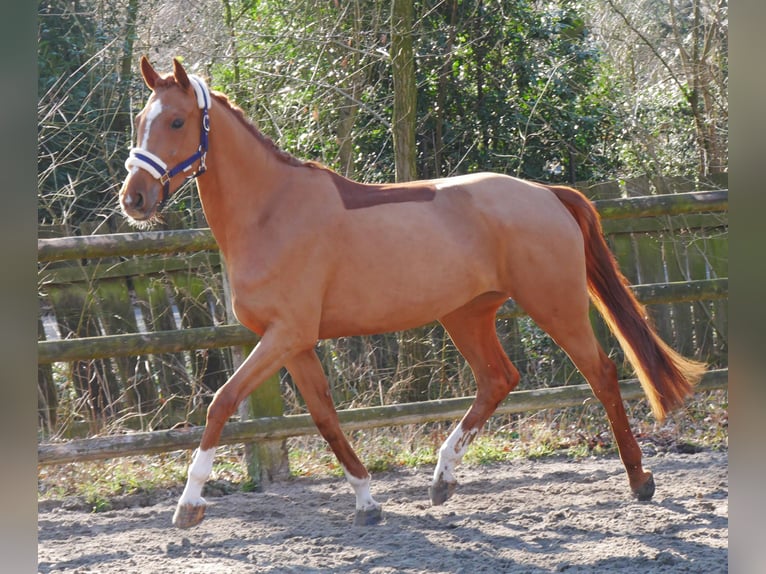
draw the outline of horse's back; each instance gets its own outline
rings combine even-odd
[[[481,173],[420,182],[435,189],[434,198],[428,201],[398,202],[349,211],[331,231],[331,239],[340,246],[328,284],[323,309],[324,336],[336,336],[354,331],[373,332],[403,329],[437,319],[487,291],[512,296],[516,285],[524,282],[522,275],[537,272],[546,274],[544,267],[569,267],[577,260],[577,242],[582,240],[579,229],[571,216],[551,191],[542,186],[499,174]]]
[[[471,208],[481,213],[482,217],[504,227],[509,233],[516,229],[538,229],[542,232],[555,234],[559,230],[570,232],[577,227],[569,225],[574,222],[566,209],[551,190],[544,185],[497,173],[484,172],[480,173],[435,180],[435,184],[441,194],[448,195],[454,190],[466,191],[471,199]]]

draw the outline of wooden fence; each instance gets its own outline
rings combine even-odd
[[[239,325],[228,323],[225,286],[215,242],[207,228],[67,237],[43,237],[38,242],[41,313],[38,348],[41,437],[61,438],[65,433],[52,433],[61,401],[77,401],[81,412],[89,412],[101,425],[85,424],[87,434],[102,434],[111,428],[102,421],[119,419],[118,432],[138,428],[164,429],[58,442],[47,439],[38,446],[39,463],[46,464],[190,448],[198,442],[207,399],[229,376],[236,361],[229,350],[254,345],[256,336]],[[716,367],[704,378],[701,389],[727,387],[727,228],[728,194],[727,190],[595,200],[610,244],[639,299],[649,306],[661,335],[684,354],[700,357]],[[459,418],[472,398],[457,397],[431,401],[341,410],[344,429],[353,429]],[[224,444],[277,439],[315,432],[306,414],[285,416],[273,409],[268,417],[229,423],[223,435]],[[586,384],[514,392],[497,412],[503,413],[580,404],[592,395]],[[514,320],[523,314],[510,300],[498,314],[498,321]],[[626,399],[642,396],[636,381],[622,382]],[[616,346],[601,321],[593,321],[608,349]],[[55,382],[53,365],[64,366],[70,381]],[[60,336],[51,336],[45,320],[54,317]],[[614,195],[614,189],[602,186],[595,197]],[[168,428],[181,421],[192,425],[182,429]],[[271,392],[279,392],[279,381],[273,381]]]
[[[175,450],[196,448],[202,436],[203,426],[183,429],[147,432],[72,440],[62,443],[41,444],[38,448],[38,464],[53,464],[166,452]],[[471,405],[474,397],[457,398],[353,409],[339,410],[339,416],[343,429],[347,431],[460,419]],[[221,445],[263,441],[271,441],[317,433],[316,427],[308,414],[256,418],[248,421],[227,423],[220,440]],[[519,413],[550,408],[560,408],[582,405],[595,398],[587,383],[542,389],[515,391],[496,409],[496,415]],[[707,372],[697,387],[697,392],[726,388],[728,383],[728,369],[717,369]],[[624,401],[644,397],[639,381],[632,379],[619,383]]]

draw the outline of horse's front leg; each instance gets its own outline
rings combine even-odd
[[[177,505],[173,518],[173,524],[180,528],[189,528],[201,522],[204,517],[206,502],[201,495],[203,487],[212,470],[215,453],[224,425],[244,399],[263,382],[283,365],[288,357],[301,347],[289,338],[284,330],[273,328],[267,331],[253,350],[226,383],[216,393],[208,409],[206,423],[199,447],[195,452],[188,473],[186,485]]]
[[[382,515],[381,505],[374,500],[370,492],[370,475],[359,459],[340,428],[338,416],[333,403],[328,383],[319,360],[314,350],[308,350],[294,356],[287,362],[286,366],[299,390],[320,433],[326,440],[344,469],[346,478],[356,494],[356,509],[354,519],[354,525],[370,525],[379,523]]]

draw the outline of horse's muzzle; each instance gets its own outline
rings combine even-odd
[[[131,175],[126,181],[120,193],[120,203],[123,213],[130,219],[134,221],[146,221],[152,218],[156,213],[158,207],[161,191],[159,184],[153,181],[148,183],[139,181],[130,181],[138,178]]]

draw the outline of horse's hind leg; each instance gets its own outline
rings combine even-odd
[[[477,383],[477,394],[472,406],[441,447],[431,486],[429,490],[432,504],[441,505],[453,494],[457,484],[454,471],[472,441],[499,404],[519,382],[519,373],[506,355],[497,337],[495,326],[495,312],[506,298],[498,294],[478,299],[450,314],[440,320],[458,349],[470,365]]]
[[[605,408],[612,432],[616,441],[621,459],[625,468],[633,495],[639,500],[650,500],[654,494],[655,486],[652,473],[643,469],[641,450],[631,430],[620,392],[616,367],[600,346],[594,336],[589,322],[585,322],[582,332],[567,339],[561,339],[557,341],[567,353],[586,379],[595,395]]]
[[[354,525],[371,525],[380,522],[382,513],[380,504],[373,499],[370,492],[370,475],[359,459],[340,428],[339,420],[331,396],[329,386],[320,362],[313,349],[302,353],[287,362],[286,366],[306,403],[308,409],[320,433],[330,446],[343,468],[348,482],[352,487],[356,496],[356,510],[354,520]]]
[[[603,350],[594,335],[588,315],[587,295],[583,289],[573,289],[567,291],[565,296],[557,297],[555,301],[548,299],[546,308],[540,305],[540,301],[530,302],[525,308],[528,313],[556,342],[568,355],[587,381],[595,395],[604,407],[625,468],[633,495],[640,500],[649,500],[653,495],[655,486],[651,472],[645,471],[642,466],[642,452],[631,430],[619,389],[616,367]],[[546,312],[554,302],[559,313],[552,315]],[[524,307],[524,302],[516,300]]]

